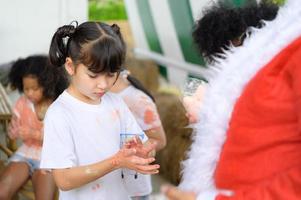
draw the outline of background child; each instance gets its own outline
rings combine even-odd
[[[120,136],[124,133],[133,133],[140,136],[145,141],[146,137],[122,99],[108,91],[116,81],[125,57],[126,49],[118,25],[109,25],[98,22],[86,22],[76,27],[70,24],[59,28],[52,38],[50,49],[50,60],[54,65],[59,66],[65,64],[65,68],[72,79],[68,88],[51,106],[47,112],[45,122],[45,131],[41,167],[51,169],[56,183],[60,190],[60,199],[81,200],[105,199],[118,200],[128,199],[129,196],[123,185],[120,168],[128,168],[141,173],[150,174],[158,173],[159,165],[148,165],[155,160],[147,156],[156,146],[150,145],[146,148],[140,145],[133,148],[120,148]]]
[[[258,5],[257,4],[243,8],[229,8],[222,5],[215,5],[204,11],[203,17],[196,21],[193,32],[193,37],[196,44],[200,52],[209,64],[215,62],[217,58],[225,58],[224,51],[228,49],[232,46],[241,46],[243,42],[246,37],[246,33],[249,27],[261,28],[263,24],[263,21],[269,21],[273,20],[276,16],[278,11],[278,6],[273,4],[267,4],[263,3]]]
[[[124,69],[121,73],[116,82],[111,89],[111,91],[119,94],[125,102],[133,114],[139,125],[149,138],[149,140],[154,140],[157,144],[156,151],[161,150],[166,144],[166,140],[164,130],[155,104],[155,100],[153,96],[144,87],[140,82],[140,81],[131,75],[130,76],[130,72]]]
[[[257,4],[243,8],[229,8],[222,5],[216,5],[205,11],[203,17],[196,22],[193,33],[194,40],[199,49],[200,52],[209,64],[212,64],[219,59],[220,61],[226,57],[225,51],[232,46],[237,47],[243,45],[244,40],[246,37],[247,31],[249,27],[260,28],[264,25],[263,20],[270,21],[276,17],[278,10],[277,5],[263,3],[258,5]],[[206,84],[201,84],[194,95],[188,97],[184,97],[183,102],[184,106],[187,111],[187,115],[190,123],[196,123],[198,120],[198,114],[201,108],[203,96],[204,96]]]
[[[53,199],[55,189],[55,185],[51,174],[42,172],[39,167],[43,133],[43,121],[44,115],[48,107],[67,86],[67,77],[62,73],[57,73],[60,70],[50,65],[47,57],[42,55],[35,55],[24,59],[20,59],[13,65],[9,74],[9,79],[12,87],[17,89],[24,94],[17,100],[13,110],[13,117],[8,132],[10,139],[22,139],[22,144],[13,156],[9,159],[9,163],[0,178],[0,199],[10,199],[27,180],[30,176],[32,180],[36,199]]]
[[[143,87],[139,80],[130,75],[127,70],[123,70],[114,85],[111,89],[111,91],[119,94],[123,99],[133,114],[139,125],[148,137],[150,141],[151,140],[155,141],[157,145],[156,149],[157,151],[163,148],[166,144],[166,139],[165,134],[154,100],[153,96]],[[151,192],[151,180],[149,175],[142,175],[140,174],[135,177],[137,178],[129,177],[125,177],[126,186],[131,195],[133,199],[148,199],[148,196]]]

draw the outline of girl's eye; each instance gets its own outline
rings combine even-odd
[[[87,75],[91,78],[96,78],[98,76],[96,75],[89,74]]]
[[[115,73],[108,73],[109,78],[110,77],[114,77],[115,75]]]

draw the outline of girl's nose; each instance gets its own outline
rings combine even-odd
[[[32,96],[33,95],[33,91],[31,90],[30,89],[27,93],[28,96]]]
[[[108,84],[108,83],[106,79],[104,78],[102,78],[102,79],[98,81],[97,86],[97,88],[105,90],[106,88],[107,90]]]

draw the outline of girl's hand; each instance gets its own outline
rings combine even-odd
[[[183,105],[187,113],[186,114],[189,120],[189,123],[196,123],[198,120],[198,114],[200,109],[201,101],[195,97],[193,96],[188,96],[183,98]]]
[[[136,151],[136,155],[140,157],[145,158],[154,157],[155,153],[155,151],[157,144],[155,141],[151,142],[145,142],[148,144],[143,144],[141,140],[137,135],[130,140],[125,143],[124,147],[127,149],[135,149]]]
[[[19,127],[19,133],[20,137],[24,139],[29,138],[30,138],[30,137],[32,134],[32,130],[28,129],[30,128],[21,127],[23,126]]]
[[[12,115],[12,119],[10,124],[8,128],[8,132],[11,139],[15,139],[19,137],[19,133],[20,125],[19,119],[16,115]]]
[[[188,192],[180,190],[176,187],[168,185],[163,185],[161,188],[162,193],[164,193],[169,200],[196,200],[196,194],[193,192]]]
[[[30,128],[27,127],[27,128],[20,126],[19,129],[19,137],[26,140],[27,139],[32,139],[40,141],[42,140],[40,132],[38,130]]]
[[[118,168],[126,168],[137,171],[138,172],[144,174],[156,174],[160,171],[158,170],[160,166],[157,164],[151,165],[149,164],[155,161],[155,159],[153,158],[143,158],[136,155],[137,151],[133,148],[127,149],[129,148],[122,148],[113,158],[112,162],[115,167]]]

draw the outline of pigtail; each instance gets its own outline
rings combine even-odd
[[[75,33],[76,27],[72,25],[65,25],[61,27],[60,27],[53,36],[52,39],[50,47],[49,54],[50,62],[55,66],[62,66],[65,62],[66,58],[68,55],[68,49],[70,41],[71,40],[74,33]]]
[[[136,88],[142,91],[143,92],[152,99],[153,102],[155,102],[155,100],[153,96],[151,94],[142,84],[139,80],[129,74],[127,75],[127,79],[130,83],[132,85]]]
[[[55,68],[55,74],[56,74],[55,78],[55,82],[56,84],[55,83],[54,96],[54,100],[68,87],[69,83],[68,76],[64,68]]]
[[[112,30],[113,30],[120,40],[122,45],[125,51],[126,48],[126,45],[123,38],[121,33],[120,28],[117,24],[112,24],[114,25],[111,25]]]
[[[120,35],[120,27],[116,24],[114,24],[112,25],[111,26],[112,29],[115,33]]]

